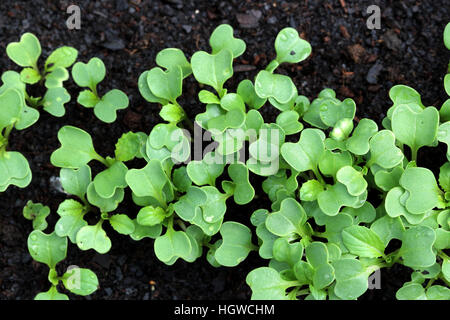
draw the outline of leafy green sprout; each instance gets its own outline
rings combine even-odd
[[[352,300],[361,296],[368,288],[368,277],[376,270],[402,264],[411,270],[411,280],[397,291],[397,299],[450,299],[450,262],[446,251],[450,245],[450,168],[447,162],[441,167],[438,182],[429,169],[421,167],[421,147],[434,147],[440,142],[450,145],[450,131],[445,108],[424,107],[417,90],[401,85],[391,88],[389,95],[393,103],[381,128],[369,118],[355,121],[356,105],[352,99],[339,100],[331,88],[324,89],[313,102],[300,95],[289,77],[273,72],[283,64],[304,61],[311,52],[311,46],[292,28],[282,29],[275,41],[276,58],[252,80],[245,79],[240,83],[235,93],[229,92],[224,83],[233,76],[232,61],[245,51],[245,42],[234,37],[231,26],[223,25],[216,28],[210,39],[211,53],[203,51],[193,54],[190,63],[179,49],[165,49],[156,56],[157,67],[144,72],[139,79],[139,91],[148,102],[162,104],[160,115],[167,123],[159,123],[148,133],[125,133],[117,142],[114,157],[102,157],[94,149],[89,133],[75,127],[65,126],[57,134],[62,146],[51,155],[52,164],[61,168],[60,178],[65,192],[79,198],[66,200],[58,207],[59,219],[55,227],[56,236],[67,237],[82,250],[93,249],[100,253],[108,252],[112,244],[102,225],[106,221],[118,232],[138,241],[146,237],[155,239],[154,248],[157,259],[170,266],[180,259],[191,262],[201,257],[205,248],[207,261],[214,266],[236,266],[255,250],[269,265],[249,272],[246,279],[254,299]],[[172,156],[191,141],[183,133],[183,125],[190,127],[186,113],[177,101],[181,95],[183,79],[191,75],[206,88],[199,92],[199,101],[205,104],[205,112],[198,114],[195,119],[202,128],[211,132],[219,147],[198,160],[183,164],[190,154]],[[232,198],[237,205],[249,204],[255,197],[255,191],[250,181],[251,173],[265,177],[262,187],[271,202],[270,209],[257,209],[249,218],[256,232],[257,245],[252,238],[252,229],[228,219],[227,209]],[[127,188],[131,192],[133,201],[140,208],[134,220],[118,209]],[[275,123],[265,123],[258,109],[271,106],[280,111]],[[94,159],[106,167],[93,178],[89,163]],[[242,148],[247,148],[252,161],[242,162],[234,160]],[[141,168],[130,168],[125,163],[141,157],[147,163]],[[253,130],[252,140],[246,135],[234,135],[232,130]],[[86,214],[93,214],[99,222],[90,226],[84,218]],[[270,167],[271,156],[279,156],[279,165]],[[98,82],[94,81],[85,86],[93,93]],[[402,244],[393,249],[389,246],[394,238]],[[298,139],[285,141],[287,135],[298,135]],[[278,132],[273,141],[269,132]],[[38,206],[36,212],[46,211]],[[243,143],[249,138],[248,147]]]

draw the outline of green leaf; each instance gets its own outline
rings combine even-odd
[[[234,201],[238,204],[243,205],[248,203],[252,200],[255,195],[255,191],[250,183],[249,178],[249,173],[247,168],[244,164],[240,163],[229,164],[231,165],[228,168],[228,173],[230,177],[235,185],[234,195]]]
[[[5,151],[0,154],[0,192],[5,191],[10,185],[14,185],[20,188],[25,188],[31,182],[32,174],[27,160],[21,153],[13,151],[9,152]]]
[[[64,46],[54,50],[48,57],[45,62],[45,69],[49,72],[56,68],[60,67],[67,68],[71,66],[76,60],[78,55],[78,51],[72,47]]]
[[[388,216],[383,216],[375,221],[370,227],[371,230],[375,232],[383,243],[385,248],[391,240],[396,239],[401,240],[404,232],[405,232],[405,228],[402,221],[400,217],[392,218]]]
[[[165,184],[168,183],[168,178],[163,169],[160,161],[156,160],[152,160],[142,169],[132,169],[127,172],[125,179],[132,190],[136,195],[140,197],[144,197],[149,196],[155,198],[162,206],[166,206],[166,197],[162,190]]]
[[[450,121],[444,123],[439,126],[438,131],[437,137],[438,141],[442,142],[446,144],[447,144],[447,159],[450,159]]]
[[[447,193],[448,192],[450,191],[450,162],[446,162],[445,164],[440,167],[439,180],[439,184],[443,190],[444,189]]]
[[[389,171],[384,170],[380,170],[375,173],[374,177],[376,185],[386,192],[395,187],[399,186],[399,182],[402,175],[404,171],[402,167],[403,166],[398,166]]]
[[[73,293],[83,296],[86,296],[91,294],[97,290],[99,286],[98,279],[94,272],[90,270],[85,268],[73,267],[71,268],[69,267],[62,277],[62,280],[65,288]]]
[[[118,187],[115,192],[111,197],[107,198],[102,197],[97,193],[93,182],[91,182],[88,187],[87,192],[87,198],[90,203],[95,206],[99,208],[102,213],[110,212],[114,211],[118,207],[119,203],[123,201],[124,197],[124,189]]]
[[[61,87],[52,88],[48,89],[44,96],[42,101],[43,109],[52,115],[58,117],[62,117],[65,113],[65,109],[64,104],[70,101],[71,98],[70,95],[65,88]]]
[[[26,205],[23,209],[23,216],[27,219],[32,221],[33,223],[33,229],[36,230],[40,230],[42,231],[46,229],[48,225],[46,221],[46,217],[50,214],[50,208],[47,206],[45,206],[40,203],[34,203],[30,200],[29,200]]]
[[[413,283],[408,283],[403,285],[396,293],[396,298],[399,300],[427,300],[426,294],[424,289],[421,284]]]
[[[154,250],[156,255],[159,260],[167,264],[173,264],[179,257],[184,258],[189,256],[192,250],[192,247],[190,239],[185,232],[179,231],[168,230],[165,235],[158,237],[155,241],[154,246]]]
[[[78,86],[83,87],[87,87],[95,92],[96,85],[104,79],[106,72],[105,66],[102,60],[96,57],[91,58],[87,64],[80,62],[75,63],[72,69],[72,77],[74,81]]]
[[[81,199],[83,199],[86,193],[88,187],[91,181],[91,168],[87,165],[83,165],[78,169],[74,169],[62,168],[60,171],[60,181],[63,188],[67,193],[74,195]]]
[[[435,285],[428,288],[426,294],[428,300],[446,300],[446,301],[450,300],[450,289],[446,287],[438,285]]]
[[[338,182],[335,185],[327,186],[326,190],[320,193],[317,198],[320,209],[326,214],[330,216],[333,216],[338,214],[341,207],[346,206],[357,207],[361,200],[360,197],[364,197],[363,196],[368,193],[364,193],[360,196],[353,196],[348,192],[346,186]]]
[[[115,121],[117,117],[116,111],[128,108],[129,100],[127,95],[122,91],[117,89],[113,89],[106,93],[101,99],[94,107],[94,114],[102,121],[107,123],[111,123]]]
[[[147,206],[142,208],[141,208],[137,216],[137,221],[140,225],[147,226],[154,226],[162,223],[166,216],[166,212],[160,207]]]
[[[58,167],[78,169],[94,159],[99,159],[100,156],[95,152],[91,136],[84,130],[71,126],[63,126],[58,132],[58,139],[62,146],[52,153],[50,160],[53,165]]]
[[[167,48],[162,50],[157,54],[156,59],[156,63],[161,67],[163,67],[169,70],[174,68],[175,70],[177,66],[181,67],[183,79],[190,75],[192,71],[191,67],[182,50],[175,48]]]
[[[32,68],[24,68],[20,73],[20,80],[27,84],[34,84],[38,82],[41,78],[41,74],[36,70]]]
[[[350,195],[354,196],[358,196],[362,194],[367,189],[368,183],[364,178],[363,173],[357,170],[350,166],[344,166],[336,172],[336,177],[338,181],[346,186],[348,191]]]
[[[185,118],[185,114],[183,110],[180,106],[171,104],[168,104],[163,106],[159,114],[165,121],[173,123],[177,123],[184,119]]]
[[[405,206],[405,202],[403,197],[408,195],[408,192],[401,187],[395,187],[389,191],[386,197],[385,202],[385,208],[388,215],[393,218],[401,216],[405,217],[409,223],[414,224],[418,224],[422,222],[425,218],[425,214],[413,214],[408,211]]]
[[[282,279],[279,273],[274,269],[267,267],[260,267],[253,270],[248,274],[246,278],[246,282],[250,287],[252,291],[251,300],[287,300],[286,289],[293,286],[292,282],[287,281]]]
[[[122,135],[118,140],[115,146],[115,156],[116,160],[125,162],[132,160],[139,155],[141,147],[141,141],[140,137],[138,133],[131,132],[127,132]]]
[[[439,124],[439,113],[437,109],[433,107],[429,107],[424,109],[419,112],[415,111],[407,105],[399,105],[394,111],[392,115],[392,129],[398,141],[409,146],[413,152],[413,154],[417,152],[418,149],[424,146],[432,146],[437,137],[437,133]]]
[[[181,95],[182,91],[182,84],[183,74],[182,70],[180,66],[174,66],[174,67],[165,71],[157,67],[153,68],[148,72],[147,79],[148,84],[151,91],[154,95],[162,99],[170,101],[175,102],[177,98]]]
[[[299,132],[304,129],[303,128],[303,124],[298,121],[299,117],[299,115],[296,111],[292,110],[288,110],[279,114],[276,119],[276,123],[283,129],[286,135],[291,135]]]
[[[448,50],[450,50],[450,23],[447,23],[446,27],[445,27],[443,35],[444,43]]]
[[[252,234],[250,229],[244,225],[236,222],[229,221],[222,224],[220,231],[223,240],[221,244],[217,249],[215,253],[215,258],[217,262],[224,266],[231,267],[236,266],[246,258],[250,251],[252,251],[254,247],[251,241]]]
[[[195,160],[188,163],[186,167],[188,176],[194,183],[200,186],[204,185],[208,185],[215,186],[215,181],[223,172],[226,163],[216,163],[214,151],[209,153],[207,153],[201,161]]]
[[[46,234],[39,230],[35,230],[29,234],[27,245],[29,252],[33,259],[39,262],[46,264],[50,269],[54,269],[57,263],[65,259],[67,254],[67,237],[62,238],[57,236],[55,232],[49,233],[51,234]]]
[[[405,206],[408,211],[413,214],[420,214],[429,211],[438,205],[440,191],[438,187],[433,172],[426,168],[416,167],[408,167],[401,176],[399,184],[410,193]],[[420,184],[416,183],[420,180]]]
[[[191,59],[191,64],[194,76],[197,81],[203,84],[209,85],[212,87],[222,96],[223,86],[226,81],[233,76],[233,71],[232,65],[233,59],[233,55],[231,51],[227,49],[225,49],[215,54],[211,55],[203,51],[199,51],[194,53]]]
[[[354,130],[352,135],[346,142],[346,146],[349,151],[356,155],[364,155],[368,153],[370,148],[369,141],[372,136],[378,131],[378,127],[376,123],[372,120],[368,119],[361,119],[357,126]]]
[[[346,228],[342,231],[342,235],[344,244],[349,250],[353,254],[357,255],[361,257],[374,258],[384,256],[384,252],[385,246],[379,236],[373,231],[365,227],[361,226],[354,225]]]
[[[72,243],[76,243],[76,237],[79,230],[85,226],[87,226],[87,222],[83,218],[86,212],[85,207],[80,203],[76,201],[71,199],[67,199],[62,202],[59,206],[57,212],[60,216],[60,217],[55,226],[55,231],[58,236],[63,237],[68,236]]]
[[[260,98],[256,93],[255,88],[251,80],[245,79],[240,82],[238,86],[236,91],[239,96],[241,96],[244,101],[250,108],[254,109],[258,109],[262,107],[265,103],[267,99]]]
[[[335,270],[336,284],[334,290],[335,294],[340,298],[346,300],[350,300],[355,299],[362,295],[368,288],[368,275],[360,261],[353,259],[342,259],[334,262],[332,264]]]
[[[46,75],[45,87],[50,89],[51,88],[56,88],[61,87],[63,86],[63,82],[69,79],[69,73],[66,68],[61,67],[57,67],[50,73]]]
[[[419,93],[414,89],[408,86],[402,85],[395,85],[390,89],[389,94],[390,98],[394,104],[388,111],[387,117],[391,120],[393,111],[397,108],[397,106],[405,104],[411,107],[416,106],[418,110],[420,108],[425,108],[421,101],[421,97]]]
[[[139,241],[147,237],[150,238],[155,239],[161,235],[162,229],[162,225],[160,224],[153,226],[144,226],[140,225],[134,218],[133,222],[135,226],[135,228],[134,232],[130,234],[130,237],[135,241]]]
[[[172,181],[176,189],[181,192],[186,192],[191,185],[192,185],[192,181],[191,180],[188,176],[186,167],[183,166],[174,170],[172,174]]]
[[[436,236],[434,230],[426,226],[414,226],[404,232],[402,239],[402,246],[400,250],[404,265],[414,268],[427,267],[433,265],[436,261],[436,256],[432,249]]]
[[[230,25],[226,24],[222,24],[215,28],[215,29],[212,33],[209,40],[210,45],[212,49],[212,54],[215,54],[219,52],[223,49],[227,49],[232,52],[234,58],[236,58],[243,54],[246,48],[246,45],[244,41],[240,39],[234,38],[233,33],[233,29]]]
[[[281,30],[278,34],[275,41],[275,47],[277,55],[276,59],[278,63],[288,62],[289,63],[297,63],[302,61],[306,59],[311,53],[312,49],[310,44],[305,40],[299,37],[297,30],[296,29],[288,27]]]
[[[304,201],[316,201],[318,196],[324,189],[323,185],[318,181],[313,179],[314,180],[309,180],[306,182],[302,184],[299,195],[301,200]]]
[[[269,215],[266,220],[266,226],[269,231],[274,234],[283,237],[291,235],[293,233],[303,234],[303,226],[306,221],[306,214],[302,206],[298,202],[291,198],[287,198],[281,202],[281,206],[279,212],[274,212]]]
[[[83,106],[87,108],[93,108],[100,100],[100,98],[98,96],[88,89],[87,89],[80,92],[77,98],[77,102]]]
[[[76,238],[76,242],[79,248],[84,251],[91,249],[93,249],[99,253],[103,254],[109,251],[111,247],[111,241],[102,227],[102,220],[95,225],[91,225],[82,227],[78,232]]]
[[[338,152],[333,152],[329,150],[325,150],[319,161],[319,168],[321,173],[328,177],[332,177],[336,180],[336,176],[338,171],[342,168],[347,166],[351,166],[353,161],[352,155],[348,151]]]
[[[22,67],[35,67],[38,59],[41,53],[41,47],[38,38],[34,34],[30,33],[24,33],[21,37],[19,42],[13,42],[8,44],[6,48],[6,52],[9,58],[17,64]]]
[[[334,270],[333,266],[327,261],[329,260],[327,247],[324,243],[318,242],[312,242],[306,247],[305,251],[308,262],[312,266],[312,270],[310,270],[313,282],[314,288],[319,290],[324,288],[330,285],[335,279]],[[297,274],[299,273],[298,266],[297,267]]]
[[[69,300],[69,297],[66,295],[58,292],[56,287],[54,286],[53,286],[46,292],[42,292],[36,295],[34,299],[35,300]]]
[[[185,195],[182,196],[174,205],[175,212],[184,220],[188,221],[192,221],[196,215],[198,211],[201,216],[202,214],[200,206],[206,203],[207,199],[207,193],[202,189],[198,187],[192,186],[188,188],[188,189]]]
[[[150,102],[157,103],[164,105],[168,103],[168,101],[164,99],[162,99],[154,95],[152,91],[150,89],[148,79],[148,75],[149,71],[144,71],[140,76],[138,80],[138,87],[141,94],[144,98],[146,100]]]
[[[21,114],[22,108],[24,104],[21,95],[19,91],[15,89],[8,89],[1,94],[0,95],[0,130],[9,126],[13,124],[19,120]]]
[[[133,220],[130,219],[127,215],[123,214],[117,214],[112,216],[109,220],[110,223],[114,230],[115,230],[119,233],[124,235],[128,235],[132,234],[135,230],[135,226]]]
[[[97,174],[93,181],[94,186],[96,191],[98,195],[104,198],[108,198],[112,197],[115,193],[117,189],[126,187],[127,183],[125,180],[125,176],[128,171],[126,165],[119,161],[115,161],[110,167],[103,171]]]
[[[315,129],[306,129],[303,130],[297,143],[284,143],[281,147],[281,154],[288,164],[293,167],[296,171],[301,172],[311,170],[316,171],[320,159],[325,151],[324,142],[324,135],[322,131]]]
[[[299,242],[295,242],[291,243],[285,238],[277,238],[273,243],[273,258],[280,262],[284,262],[288,264],[288,265],[292,267],[300,260],[303,255],[303,249],[304,251],[303,245]]]
[[[369,167],[376,164],[386,169],[389,169],[395,167],[402,162],[404,157],[402,152],[399,148],[395,146],[395,136],[391,131],[387,130],[381,130],[372,137],[369,142],[370,148],[370,157],[367,166]]]
[[[350,123],[352,121],[355,115],[356,109],[356,104],[352,99],[348,98],[342,101],[336,100],[325,100],[320,106],[320,110],[319,114],[321,119],[323,123],[329,127],[333,127],[337,124],[339,120],[346,119],[350,119]]]
[[[278,74],[274,74],[264,70],[261,70],[258,74],[255,80],[255,91],[258,96],[263,99],[270,98],[274,98],[278,102],[282,104],[289,102],[295,95],[297,91],[295,86],[290,77],[284,75]]]
[[[216,223],[222,220],[224,215],[226,211],[226,200],[228,196],[226,194],[222,194],[218,189],[212,186],[206,186],[201,188],[207,194],[207,199],[206,203],[202,204],[201,206],[203,214],[203,219],[208,223]]]

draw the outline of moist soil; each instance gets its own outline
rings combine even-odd
[[[33,175],[32,183],[25,189],[11,187],[0,195],[0,299],[32,299],[37,293],[48,289],[47,266],[32,261],[27,251],[27,239],[32,224],[23,218],[22,209],[28,199],[48,205],[54,213],[48,218],[50,229],[55,224],[57,205],[67,197],[54,182],[60,171],[50,164],[50,154],[58,147],[57,132],[64,124],[80,127],[92,135],[97,152],[104,156],[113,155],[115,142],[123,133],[131,130],[149,132],[160,119],[158,115],[159,106],[145,101],[139,94],[137,80],[140,74],[154,66],[157,52],[168,47],[179,47],[189,57],[197,50],[209,50],[208,39],[215,27],[222,23],[229,23],[235,30],[235,34],[247,43],[247,51],[235,61],[235,76],[226,83],[232,91],[243,78],[252,78],[275,57],[273,43],[278,32],[287,25],[294,28],[312,44],[313,54],[301,64],[281,65],[279,72],[292,77],[300,93],[313,100],[324,87],[334,88],[339,99],[350,97],[357,102],[357,118],[369,117],[379,124],[390,106],[388,91],[395,84],[410,85],[421,93],[424,104],[440,107],[447,97],[442,86],[450,55],[443,45],[442,36],[445,25],[450,19],[450,7],[447,0],[409,1],[344,0],[334,1],[247,1],[138,0],[92,1],[0,1],[0,70],[21,70],[6,57],[5,48],[9,42],[17,41],[23,32],[33,32],[40,40],[44,57],[63,44],[79,49],[79,62],[98,56],[105,62],[107,74],[99,89],[101,93],[116,87],[129,94],[129,108],[119,112],[117,121],[112,124],[101,123],[90,110],[75,103],[79,89],[70,79],[65,84],[72,96],[72,101],[66,105],[66,116],[57,119],[42,111],[39,123],[23,131],[13,131],[9,149],[22,152],[29,161]],[[151,238],[136,242],[107,228],[113,244],[110,253],[100,255],[91,250],[82,252],[71,243],[66,261],[60,263],[61,270],[73,265],[90,268],[99,276],[100,289],[89,297],[69,296],[74,299],[250,299],[251,292],[244,279],[251,269],[268,264],[253,253],[236,268],[212,268],[204,256],[191,264],[180,260],[172,266],[166,266],[155,257]],[[410,278],[410,269],[399,266],[381,272],[381,290],[369,290],[360,298],[368,300],[393,300],[397,289]],[[249,224],[249,218],[254,209],[270,206],[260,186],[262,180],[252,180],[259,196],[250,205],[238,207],[230,205],[226,218]],[[192,119],[203,107],[197,100],[198,85],[191,78],[185,81],[182,105]],[[445,160],[443,148],[424,149],[419,153],[419,164],[436,171]],[[81,30],[69,30],[65,24],[69,16],[65,9],[75,2],[81,9]],[[381,29],[367,29],[367,7],[374,4],[381,8]],[[128,196],[119,209],[134,218],[138,209]],[[278,111],[267,105],[261,111],[266,121],[273,121]]]

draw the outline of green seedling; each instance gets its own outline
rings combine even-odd
[[[117,117],[117,111],[127,108],[129,103],[129,100],[126,94],[120,90],[116,89],[112,89],[102,96],[98,94],[97,86],[105,77],[106,72],[104,62],[100,59],[94,56],[88,63],[78,62],[72,67],[72,77],[74,81],[78,86],[88,88],[84,90],[78,95],[77,102],[87,108],[93,108],[97,118],[106,123],[111,123],[115,121]]]

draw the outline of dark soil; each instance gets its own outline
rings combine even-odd
[[[29,159],[34,179],[26,189],[10,188],[0,196],[0,299],[32,299],[36,293],[48,289],[47,267],[31,261],[26,242],[32,224],[23,218],[22,209],[28,199],[48,205],[54,213],[48,221],[53,228],[58,204],[66,197],[51,184],[52,177],[58,176],[60,170],[50,165],[50,154],[59,146],[56,135],[59,128],[68,124],[77,126],[91,133],[97,150],[102,155],[112,155],[115,142],[123,133],[131,130],[148,132],[159,121],[157,105],[149,104],[141,97],[137,88],[137,79],[142,72],[154,66],[157,52],[167,47],[179,47],[190,57],[197,50],[209,50],[208,41],[210,34],[218,24],[228,23],[234,26],[235,34],[247,42],[247,51],[235,62],[236,76],[226,84],[233,90],[244,77],[252,77],[274,57],[273,44],[278,31],[287,26],[293,27],[312,44],[313,52],[308,60],[297,65],[282,65],[279,71],[292,76],[301,93],[312,99],[326,86],[336,90],[339,98],[352,97],[357,103],[357,117],[371,117],[380,124],[390,104],[387,91],[395,84],[409,84],[422,94],[424,104],[440,107],[446,97],[442,83],[450,55],[443,45],[442,36],[445,25],[450,19],[450,7],[447,0],[407,1],[346,0],[334,1],[278,1],[274,0],[250,1],[135,0],[95,1],[18,1],[2,0],[0,4],[0,45],[3,53],[0,63],[0,70],[19,69],[6,57],[5,48],[9,42],[17,41],[23,32],[32,32],[40,38],[44,58],[58,46],[69,45],[79,49],[79,60],[85,62],[93,56],[99,56],[106,63],[107,75],[99,91],[119,88],[129,95],[131,107],[119,113],[118,120],[110,125],[100,122],[91,111],[76,104],[76,96],[79,90],[70,79],[66,84],[73,98],[68,105],[66,116],[59,120],[43,112],[38,123],[29,129],[12,134],[10,149],[20,151]],[[112,250],[106,255],[99,255],[92,251],[83,252],[71,244],[61,269],[73,264],[93,269],[99,278],[101,288],[87,299],[248,299],[251,293],[244,281],[249,270],[267,263],[253,254],[237,268],[212,268],[204,258],[190,264],[180,261],[169,267],[158,261],[153,252],[153,241],[148,239],[138,242],[109,231],[113,244]],[[381,290],[370,290],[361,298],[384,300],[393,299],[402,282],[409,280],[409,269],[396,267],[382,272]],[[197,100],[198,87],[191,79],[185,82],[183,106],[192,117],[203,109]],[[268,204],[262,200],[241,208],[232,207],[227,214],[229,219],[247,221],[252,211]],[[381,30],[369,30],[366,26],[366,8],[374,3],[382,9]],[[65,23],[68,16],[65,9],[73,2],[81,7],[81,30],[68,30]],[[431,153],[426,149],[419,154],[420,164],[436,169],[444,160],[443,152]],[[262,111],[266,121],[273,120],[277,112],[266,106]],[[136,214],[137,208],[128,200],[122,209],[132,216]]]

